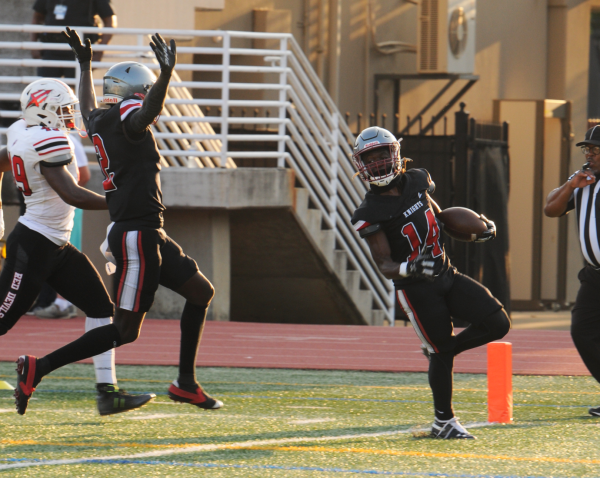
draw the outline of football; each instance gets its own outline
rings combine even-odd
[[[457,240],[467,242],[471,242],[475,240],[477,236],[487,230],[487,225],[479,218],[479,214],[467,208],[459,207],[452,207],[444,210],[435,216],[444,224],[444,232],[451,237]]]

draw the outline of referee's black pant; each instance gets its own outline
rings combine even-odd
[[[574,343],[583,361],[590,372],[595,379],[600,383],[600,271],[596,270],[588,265],[581,270],[578,275],[581,284],[572,313],[571,334]]]

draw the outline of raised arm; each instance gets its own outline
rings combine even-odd
[[[75,179],[63,165],[59,166],[46,166],[40,164],[41,171],[48,183],[61,198],[65,202],[70,205],[81,209],[94,210],[104,210],[108,208],[105,197],[97,194],[87,189],[78,186]]]
[[[144,100],[142,107],[138,109],[127,117],[125,124],[128,133],[139,133],[145,131],[156,119],[160,114],[164,106],[169,84],[173,70],[176,64],[176,45],[174,40],[170,41],[171,49],[158,33],[151,38],[150,46],[154,52],[159,63],[161,70],[159,77],[150,90]]]
[[[79,90],[80,109],[85,126],[88,127],[88,119],[91,112],[98,107],[97,105],[91,66],[92,56],[92,51],[90,39],[86,39],[85,44],[82,44],[81,40],[77,32],[66,26],[66,31],[61,32],[66,38],[80,64],[81,76]]]

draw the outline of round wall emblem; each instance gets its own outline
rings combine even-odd
[[[463,8],[460,7],[453,10],[449,24],[449,44],[451,52],[455,58],[459,59],[466,47],[468,32],[467,19]]]

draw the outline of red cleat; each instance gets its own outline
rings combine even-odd
[[[169,398],[174,401],[186,403],[189,403],[203,409],[220,409],[224,404],[219,400],[214,399],[204,392],[199,384],[195,384],[196,389],[191,390],[181,389],[176,379],[171,385],[168,391]]]
[[[37,358],[33,356],[23,355],[18,358],[16,372],[17,370],[17,384],[14,395],[17,412],[23,416],[26,412],[29,400],[35,389],[41,380],[41,377],[36,377],[37,362]]]

